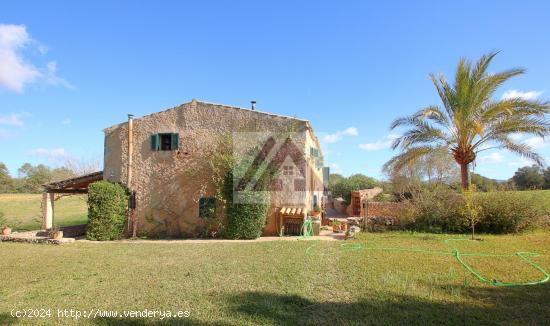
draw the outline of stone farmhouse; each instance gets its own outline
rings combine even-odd
[[[103,179],[124,184],[133,194],[130,206],[128,229],[129,235],[145,235],[153,237],[195,237],[204,228],[209,212],[218,205],[216,197],[220,176],[215,163],[225,155],[229,155],[250,165],[235,183],[241,185],[246,178],[244,188],[251,187],[265,165],[277,171],[270,187],[270,208],[263,235],[276,235],[280,233],[286,218],[303,218],[317,206],[322,206],[324,185],[329,173],[328,168],[323,167],[322,151],[309,121],[255,110],[255,101],[249,109],[194,100],[188,103],[160,112],[137,118],[130,115],[128,121],[104,129],[105,139]]]

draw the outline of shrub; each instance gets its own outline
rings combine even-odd
[[[436,232],[436,233],[445,232],[465,232],[468,228],[468,220],[463,208],[465,204],[464,198],[459,194],[449,189],[443,188],[439,188],[433,191],[425,190],[416,194],[412,199],[404,202],[404,207],[399,214],[402,226],[407,229],[411,229],[419,231]]]
[[[255,239],[261,236],[262,230],[265,224],[268,211],[269,196],[265,192],[251,191],[240,191],[234,199],[233,184],[233,175],[230,171],[225,178],[223,195],[226,203],[226,212],[228,223],[225,232],[225,236],[231,239]]]
[[[404,202],[404,207],[399,213],[401,225],[407,229],[430,232],[439,232],[462,233],[471,232],[471,226],[468,218],[471,212],[468,208],[464,196],[447,188],[439,188],[433,191],[427,190],[414,194],[413,198]],[[489,192],[487,193],[477,193],[472,196],[471,203],[478,211],[475,227],[476,231],[484,233],[513,233],[543,225],[545,213],[541,208],[533,204],[530,197],[518,192]]]
[[[129,196],[127,190],[122,186],[118,184],[105,181],[100,181],[89,185],[88,202],[88,216],[89,220],[87,230],[87,239],[92,240],[97,240],[101,241],[118,239],[123,236],[124,227],[127,220],[127,209]]]
[[[520,193],[508,192],[491,192],[479,194],[474,198],[475,203],[480,207],[480,221],[476,227],[477,231],[488,233],[509,233],[520,232],[538,226],[542,221],[544,213],[542,210],[532,203],[530,198]]]

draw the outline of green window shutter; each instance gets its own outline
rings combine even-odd
[[[171,136],[171,150],[175,150],[179,149],[179,134],[177,133],[172,133]]]
[[[323,181],[326,185],[327,183],[328,185],[330,173],[330,167],[323,167]]]
[[[160,138],[159,134],[154,134],[152,135],[151,136],[151,150],[156,151],[160,150]]]
[[[310,153],[312,157],[318,157],[319,153],[317,149],[313,147],[310,147]]]

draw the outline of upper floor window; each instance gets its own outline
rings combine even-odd
[[[288,176],[292,176],[294,174],[293,171],[293,166],[283,166],[283,175]]]
[[[155,134],[151,135],[151,149],[154,151],[164,151],[177,150],[179,147],[179,133],[161,133],[159,134]]]

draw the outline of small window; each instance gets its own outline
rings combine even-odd
[[[310,147],[310,153],[311,157],[316,158],[319,156],[319,151],[318,149],[314,147]]]
[[[215,216],[216,203],[216,199],[212,197],[204,197],[199,199],[199,217],[204,218],[214,218]]]
[[[151,135],[151,149],[154,151],[164,151],[177,150],[179,147],[179,133],[162,133],[160,134],[155,134]]]
[[[283,166],[283,175],[288,176],[292,176],[294,175],[293,166]]]

